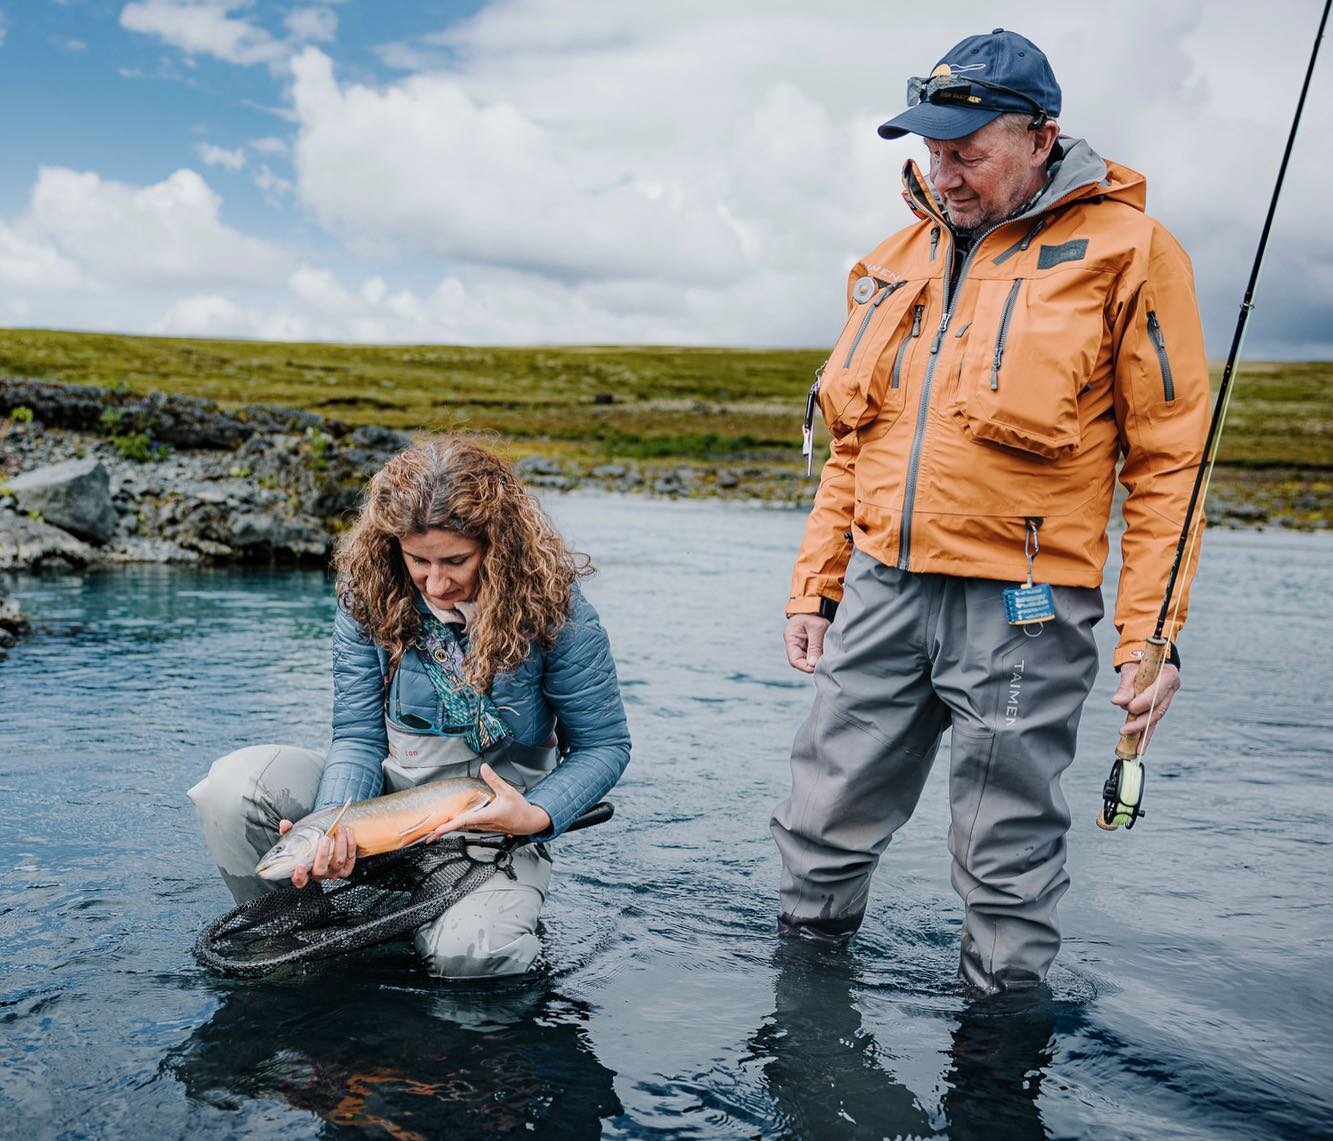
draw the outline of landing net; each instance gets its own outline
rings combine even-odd
[[[484,860],[471,856],[462,837],[446,837],[439,841],[359,860],[348,880],[317,881],[300,890],[288,884],[239,906],[210,923],[199,935],[193,953],[210,970],[232,977],[257,978],[287,966],[335,956],[407,935],[438,917],[497,872],[508,867],[509,853],[492,850]]]

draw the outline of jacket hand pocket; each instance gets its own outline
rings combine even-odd
[[[843,332],[833,350],[820,379],[818,397],[821,410],[831,433],[838,439],[874,420],[897,416],[903,408],[905,395],[904,372],[925,325],[924,293],[928,282],[886,281],[867,276],[860,279],[853,290],[853,305]]]
[[[965,402],[965,429],[972,439],[1054,459],[1074,454],[1082,443],[1077,394],[1094,372],[1105,323],[1094,291],[1076,289],[1068,274],[1057,280],[1045,278],[983,281],[969,332],[969,347],[959,383]]]

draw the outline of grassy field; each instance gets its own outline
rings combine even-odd
[[[408,430],[462,428],[497,432],[511,455],[542,454],[582,469],[612,461],[634,461],[648,471],[683,465],[695,465],[713,477],[722,469],[744,473],[739,494],[809,495],[797,453],[805,394],[824,351],[601,346],[506,348],[425,345],[380,346],[175,339],[33,330],[0,330],[0,373],[208,397],[225,406],[262,402],[310,410],[357,424],[375,423]],[[1333,379],[1333,363],[1246,363],[1241,364],[1220,459],[1218,493],[1229,500],[1253,501],[1257,495],[1268,509],[1308,522],[1327,513],[1333,469],[1333,422],[1328,395]]]

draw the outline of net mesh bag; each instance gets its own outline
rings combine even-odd
[[[436,918],[508,864],[508,852],[499,850],[493,859],[474,859],[462,838],[447,837],[439,841],[359,860],[348,880],[319,881],[300,890],[288,884],[242,904],[206,925],[193,949],[201,964],[223,975],[240,978],[257,978],[283,967],[335,956],[410,934]]]

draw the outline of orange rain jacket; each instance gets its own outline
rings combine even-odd
[[[821,598],[840,601],[843,576],[853,545],[883,564],[910,571],[1023,582],[1026,519],[1041,519],[1033,580],[1058,585],[1099,586],[1108,549],[1107,531],[1117,460],[1125,456],[1119,478],[1128,491],[1115,622],[1121,636],[1113,663],[1131,661],[1152,633],[1206,433],[1210,408],[1207,365],[1189,258],[1167,231],[1143,212],[1147,187],[1141,174],[1098,157],[1084,141],[1067,139],[1050,184],[1032,208],[980,235],[949,292],[952,234],[931,188],[913,161],[904,167],[904,197],[919,220],[886,240],[850,271],[848,321],[818,380],[817,402],[833,438],[793,576],[787,615],[819,612]],[[1183,568],[1178,586],[1182,622],[1191,568]]]

